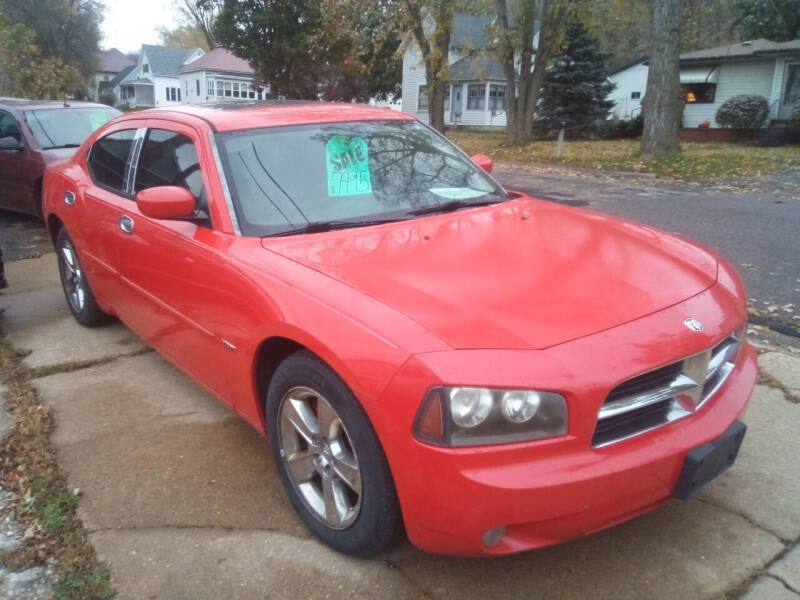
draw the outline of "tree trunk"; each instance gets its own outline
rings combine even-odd
[[[510,30],[506,0],[495,0],[498,26],[501,34],[500,56],[506,77],[506,108],[507,120],[506,139],[509,144],[527,144],[533,142],[534,119],[536,107],[550,56],[562,30],[569,6],[569,0],[525,0],[518,14],[518,22],[513,33]],[[534,61],[534,28],[537,17],[541,23]],[[516,48],[512,38],[520,33]],[[516,70],[517,53],[519,57],[519,74]]]
[[[445,129],[444,110],[445,89],[448,84],[446,82],[436,81],[428,88],[429,112],[429,125],[440,132],[444,133]]]
[[[424,29],[424,14],[420,7],[420,3],[412,0],[405,0],[405,5],[411,25],[412,32],[421,50],[426,70],[426,79],[429,104],[428,110],[430,126],[443,133],[445,132],[444,111],[445,90],[448,83],[449,48],[451,38],[454,7],[452,0],[435,0],[432,11],[435,23],[435,27],[430,36],[426,36]]]
[[[680,150],[679,129],[683,108],[683,103],[680,92],[679,52],[682,11],[682,0],[654,0],[652,8],[651,37],[652,41],[646,90],[642,103],[644,118],[644,129],[640,149],[642,156],[650,157]]]

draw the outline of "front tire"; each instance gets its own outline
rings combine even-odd
[[[97,304],[73,243],[65,228],[61,227],[58,231],[56,243],[59,271],[63,289],[68,306],[74,317],[81,325],[88,327],[95,327],[107,323],[112,318],[108,314],[102,311]]]
[[[400,512],[392,477],[381,445],[369,420],[353,394],[336,373],[311,353],[303,351],[292,355],[278,366],[270,383],[266,402],[270,445],[282,481],[290,501],[309,530],[323,542],[341,552],[364,557],[376,554],[394,541],[400,528]]]

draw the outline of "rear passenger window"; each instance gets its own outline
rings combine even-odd
[[[121,193],[126,193],[126,169],[131,148],[136,130],[126,130],[111,134],[100,139],[92,147],[88,160],[90,173],[95,183]]]
[[[182,134],[165,130],[150,129],[141,150],[134,188],[136,192],[152,187],[163,186],[177,186],[187,188],[194,196],[199,210],[207,211],[203,182],[196,150],[194,144],[190,138]]]

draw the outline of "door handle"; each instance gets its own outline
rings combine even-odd
[[[119,221],[120,229],[124,232],[131,235],[134,227],[134,221],[130,216],[126,215],[121,215]]]

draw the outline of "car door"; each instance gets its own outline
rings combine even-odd
[[[0,150],[0,207],[32,214],[36,214],[40,209],[34,198],[35,185],[38,179],[37,172],[42,168],[36,152],[22,130],[23,126],[14,115],[9,112],[0,110],[0,138],[13,138],[23,145],[22,149],[12,150]]]
[[[75,190],[76,198],[71,206],[68,198],[66,211],[80,213],[74,221],[79,230],[71,233],[76,241],[94,292],[105,308],[116,313],[124,302],[124,295],[129,290],[122,286],[119,273],[117,240],[122,216],[135,204],[131,190],[130,172],[133,156],[144,133],[145,121],[124,121],[111,128],[100,138],[96,140],[90,149],[86,161],[90,183],[84,190]]]
[[[226,381],[230,373],[234,358],[231,348],[216,333],[215,320],[220,312],[214,308],[224,301],[225,287],[218,275],[217,247],[225,243],[224,235],[214,230],[207,204],[209,166],[204,162],[199,133],[193,127],[169,121],[150,120],[139,151],[133,177],[133,192],[160,186],[181,186],[192,192],[197,202],[197,218],[190,220],[161,220],[145,217],[133,202],[124,212],[127,226],[116,228],[118,265],[122,283],[128,290],[124,295],[126,303],[118,309],[123,321],[167,356],[221,396],[228,397]]]

